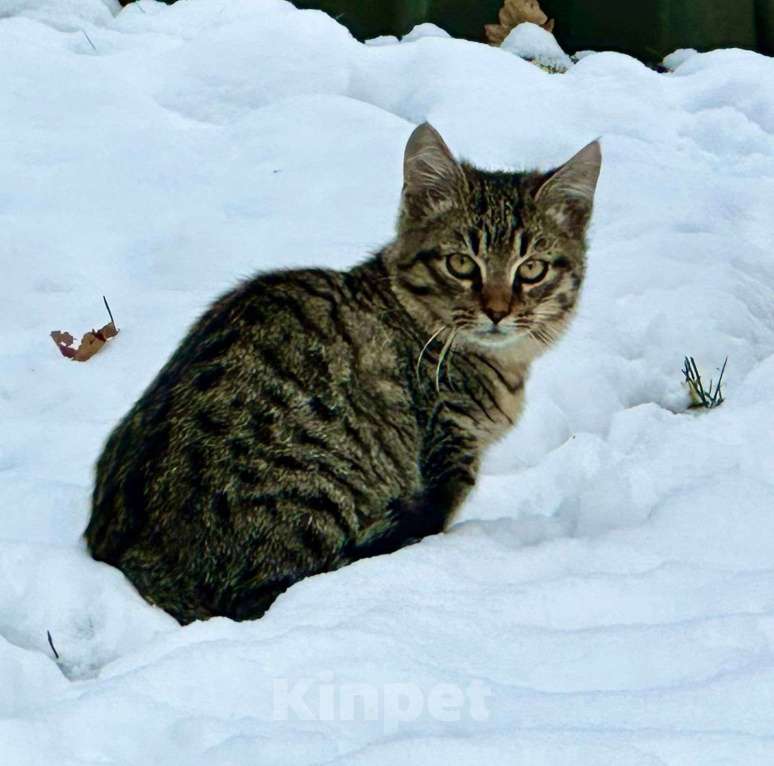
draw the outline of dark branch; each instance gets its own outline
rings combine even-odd
[[[54,655],[57,660],[61,657],[60,656],[55,647],[52,638],[50,631],[47,630],[47,636],[49,645]]]
[[[103,294],[103,301],[106,309],[109,315],[111,322],[114,326],[115,327],[114,317],[113,316],[110,308],[105,296]]]

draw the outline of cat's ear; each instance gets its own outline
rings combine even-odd
[[[417,127],[410,136],[404,154],[404,181],[403,192],[405,201],[413,212],[431,216],[446,211],[455,203],[464,187],[465,179],[461,167],[438,132],[429,123],[425,122]]]
[[[556,222],[568,235],[582,237],[591,217],[595,191],[601,167],[602,156],[599,141],[594,141],[585,147],[566,163],[543,178],[535,197],[538,207]]]

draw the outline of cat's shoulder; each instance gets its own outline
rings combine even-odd
[[[216,299],[202,317],[203,322],[253,323],[260,320],[269,320],[280,315],[299,310],[306,306],[311,307],[319,301],[340,301],[346,290],[345,274],[336,270],[319,268],[285,269],[259,273],[243,281]]]

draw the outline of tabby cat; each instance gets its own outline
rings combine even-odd
[[[515,424],[523,407],[523,390],[530,363],[559,336],[573,314],[585,270],[585,241],[601,159],[599,144],[591,143],[563,166],[549,173],[488,172],[456,161],[438,133],[427,123],[413,131],[404,154],[404,184],[395,240],[367,261],[346,272],[312,269],[261,274],[223,296],[197,321],[160,373],[111,435],[97,464],[92,516],[85,535],[92,555],[121,569],[144,597],[185,623],[219,614],[244,620],[261,616],[279,594],[301,578],[339,568],[360,558],[389,553],[445,528],[474,484],[483,450]]]

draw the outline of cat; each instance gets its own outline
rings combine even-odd
[[[531,362],[557,339],[573,315],[585,271],[586,238],[601,161],[600,143],[592,142],[561,167],[547,173],[488,172],[456,160],[437,131],[426,122],[415,129],[405,148],[403,189],[395,239],[374,256],[347,272],[315,269],[262,273],[218,299],[191,329],[160,373],[109,437],[97,465],[91,517],[85,535],[92,557],[120,568],[146,599],[184,623],[221,614],[239,620],[261,617],[279,594],[304,577],[336,569],[361,558],[388,553],[445,529],[474,484],[483,451],[517,422],[524,403],[524,387]]]

